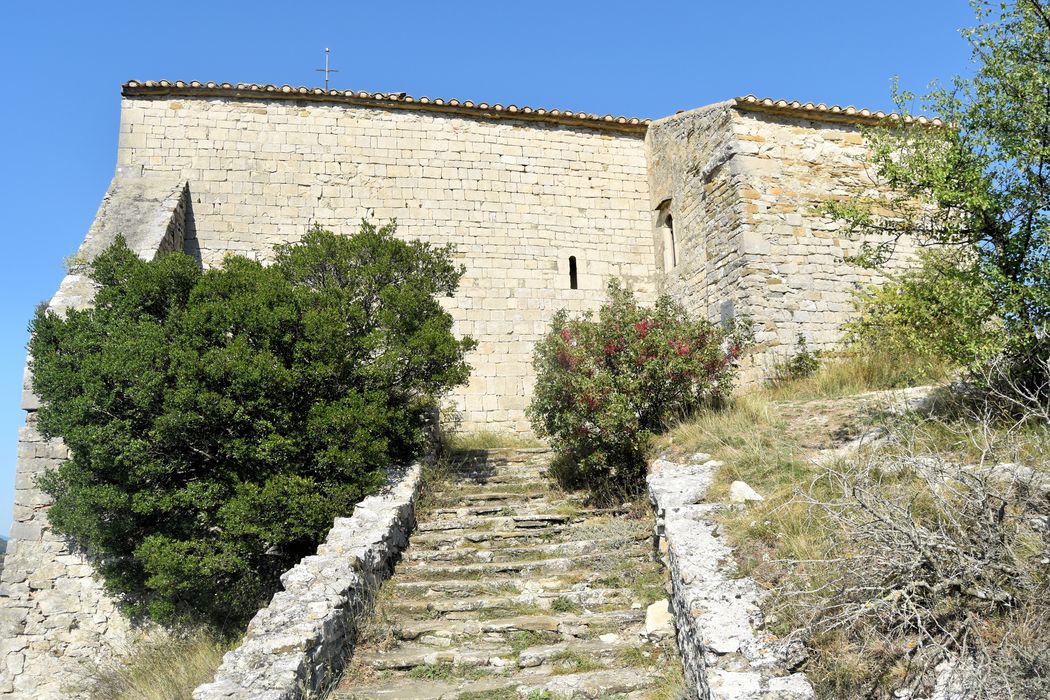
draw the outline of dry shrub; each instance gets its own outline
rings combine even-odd
[[[971,420],[964,429],[939,423],[939,440],[954,428],[965,433],[960,439],[982,447],[979,463],[965,464],[909,449],[927,443],[924,435],[904,440],[890,451],[869,452],[853,460],[827,466],[821,476],[800,493],[787,511],[803,505],[829,545],[823,557],[784,562],[792,572],[772,607],[793,626],[807,627],[812,635],[810,673],[830,698],[891,697],[900,692],[930,693],[937,682],[954,684],[958,698],[1046,698],[1050,692],[1050,481],[1045,460],[1037,465],[996,464],[995,453],[1016,453],[1016,444],[1031,438],[1009,427]]]

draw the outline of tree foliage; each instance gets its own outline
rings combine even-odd
[[[947,127],[890,126],[870,130],[871,163],[894,194],[830,205],[831,212],[845,220],[850,230],[867,238],[858,260],[867,265],[881,265],[892,252],[897,241],[906,235],[921,244],[956,250],[963,272],[988,294],[990,314],[1003,322],[1007,353],[1046,352],[1046,336],[1050,315],[1050,56],[1050,5],[1040,0],[1017,0],[1005,3],[974,0],[979,25],[963,32],[972,45],[976,69],[972,77],[955,79],[950,85],[937,85],[919,101],[921,108],[941,115]],[[897,90],[895,97],[905,115],[916,96]]]
[[[1002,347],[1003,333],[988,281],[971,265],[959,264],[957,257],[945,251],[928,251],[920,255],[921,265],[898,275],[884,284],[873,286],[858,292],[855,302],[858,314],[845,325],[847,341],[852,347],[897,357],[931,362],[946,361],[953,367],[962,367],[991,358]]]
[[[548,438],[559,454],[559,475],[570,485],[587,485],[600,497],[617,497],[638,491],[644,486],[645,454],[651,436],[667,426],[667,422],[707,402],[729,395],[736,361],[750,340],[746,323],[725,329],[703,320],[694,320],[672,298],[662,295],[651,309],[639,304],[632,292],[614,281],[608,288],[609,298],[596,315],[571,319],[564,310],[555,315],[548,333],[535,347],[533,363],[538,377],[528,412],[536,435]]]
[[[410,461],[423,447],[423,425],[437,395],[466,380],[469,369],[463,358],[473,341],[452,336],[452,320],[436,298],[453,295],[463,271],[451,262],[451,249],[395,239],[393,225],[379,229],[367,224],[349,238],[315,228],[297,244],[279,246],[272,266],[237,256],[227,257],[221,268],[202,271],[191,257],[176,252],[143,262],[120,240],[93,261],[90,274],[98,286],[94,307],[59,315],[42,309],[31,324],[34,389],[43,400],[39,425],[46,435],[64,438],[72,457],[42,478],[42,486],[56,499],[48,514],[52,525],[94,554],[110,589],[123,595],[129,607],[164,621],[193,616],[223,627],[242,624],[277,588],[280,574],[315,549],[333,522],[381,484],[388,465]]]

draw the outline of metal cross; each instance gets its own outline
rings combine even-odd
[[[328,90],[329,86],[329,73],[336,72],[340,72],[336,69],[329,69],[329,57],[330,49],[326,47],[325,50],[325,68],[314,69],[318,72],[323,72],[325,77],[325,89]]]

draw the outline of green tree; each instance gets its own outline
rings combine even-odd
[[[1005,351],[1022,357],[1047,352],[1046,332],[1050,318],[1050,52],[1050,5],[1040,0],[1017,0],[1003,3],[974,0],[978,26],[964,31],[972,47],[976,69],[972,77],[957,78],[949,85],[935,85],[923,99],[902,91],[894,91],[901,111],[908,114],[908,105],[918,101],[921,108],[941,115],[946,127],[914,127],[902,123],[870,130],[871,163],[893,193],[886,196],[830,205],[830,211],[846,221],[850,230],[866,239],[857,261],[867,265],[882,265],[904,235],[921,244],[954,250],[965,275],[971,275],[989,295],[988,313],[1003,323]]]
[[[533,362],[538,377],[528,412],[536,435],[549,438],[559,457],[554,472],[568,486],[588,486],[599,499],[617,499],[641,491],[646,471],[645,453],[651,437],[667,426],[668,421],[704,404],[728,396],[734,375],[735,361],[750,341],[749,323],[726,330],[707,321],[691,319],[682,306],[664,295],[650,309],[639,304],[631,291],[614,281],[608,288],[609,298],[595,317],[570,318],[564,310],[555,314],[548,333],[535,347]]]
[[[34,389],[43,398],[39,425],[46,435],[64,438],[72,458],[42,477],[42,485],[55,499],[48,515],[53,526],[93,553],[110,589],[122,595],[129,608],[165,622],[194,617],[221,627],[240,626],[278,587],[280,574],[316,548],[336,518],[382,484],[387,466],[412,460],[424,447],[424,425],[439,393],[466,381],[469,369],[463,357],[474,341],[453,337],[451,318],[436,298],[454,294],[463,270],[451,262],[451,249],[395,239],[393,225],[379,229],[364,223],[357,234],[345,237],[315,228],[296,244],[277,247],[273,266],[230,255],[219,269],[202,271],[191,257],[176,252],[143,262],[120,240],[93,261],[90,272],[98,287],[94,307],[59,315],[42,309],[31,324]]]
[[[855,300],[857,315],[844,326],[849,345],[867,352],[934,363],[947,362],[953,369],[992,358],[1002,347],[1003,331],[988,282],[973,265],[962,263],[948,251],[922,251],[920,255],[921,265],[893,276],[888,282],[858,291]]]

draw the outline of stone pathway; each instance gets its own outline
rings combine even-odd
[[[467,453],[456,459],[446,483],[432,496],[397,570],[379,593],[376,612],[358,644],[353,661],[330,698],[418,700],[438,699],[485,700],[587,698],[674,699],[681,672],[670,627],[656,624],[656,605],[647,626],[647,609],[652,602],[666,600],[664,572],[652,559],[652,516],[584,507],[577,498],[555,491],[542,473],[552,454],[545,450],[492,450]]]

